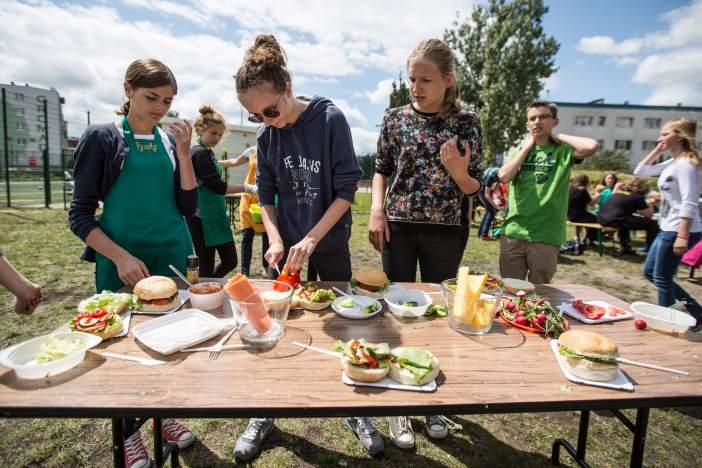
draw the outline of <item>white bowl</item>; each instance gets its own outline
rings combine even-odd
[[[688,328],[696,325],[696,319],[684,312],[661,306],[644,302],[635,302],[630,305],[634,315],[634,319],[641,319],[645,320],[648,327],[662,331],[674,333],[682,333],[687,332]]]
[[[224,298],[224,284],[216,282],[203,282],[193,286],[196,287],[203,285],[215,285],[220,288],[219,291],[205,294],[197,294],[192,291],[193,287],[188,288],[188,293],[192,308],[203,310],[212,310],[222,306]]]
[[[84,359],[86,351],[100,343],[102,339],[96,335],[79,332],[59,332],[51,335],[37,337],[6,349],[0,352],[0,363],[15,370],[17,377],[25,379],[42,379],[62,373],[76,366]],[[33,359],[42,351],[40,346],[47,341],[50,336],[60,337],[62,336],[77,337],[85,343],[85,347],[66,356],[47,363],[38,363]]]
[[[413,317],[419,317],[425,314],[428,308],[433,302],[429,295],[422,291],[417,289],[407,288],[394,288],[384,295],[384,299],[387,304],[390,311],[395,315],[402,318]],[[418,306],[404,306],[403,304],[409,302],[417,302]]]

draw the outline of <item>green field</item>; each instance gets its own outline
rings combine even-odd
[[[44,206],[45,199],[44,196],[44,186],[43,179],[34,181],[10,181],[10,200],[13,207],[40,206]],[[52,204],[63,203],[63,180],[58,180],[57,181],[55,175],[51,180],[51,200]],[[4,180],[0,181],[0,207],[7,207],[7,193],[6,188],[7,186]],[[68,199],[70,202],[70,194]]]
[[[551,443],[556,438],[565,437],[574,442],[577,434],[578,412],[558,412],[554,413],[449,416],[463,427],[444,441],[432,441],[422,434],[424,418],[412,418],[418,439],[416,450],[402,451],[390,444],[386,421],[377,417],[377,428],[385,435],[386,451],[384,458],[375,461],[367,456],[340,419],[282,419],[263,447],[263,452],[251,465],[263,467],[312,466],[512,466],[541,467],[550,466]],[[14,210],[0,209],[0,245],[14,264],[30,278],[42,285],[46,300],[30,318],[17,316],[12,311],[10,294],[0,290],[0,348],[59,327],[72,316],[79,300],[93,292],[93,265],[78,261],[83,244],[68,231],[66,211],[30,209]],[[105,420],[60,419],[0,419],[0,467],[38,466],[111,466],[111,439],[109,422]],[[646,466],[686,467],[700,464],[699,444],[702,439],[702,408],[652,410],[645,455]],[[590,250],[581,257],[563,257],[555,281],[589,284],[628,301],[639,300],[655,301],[654,289],[641,276],[642,258],[599,257]],[[199,441],[180,456],[183,466],[232,466],[232,453],[235,441],[247,421],[227,419],[187,420]],[[628,430],[615,418],[603,411],[592,414],[587,459],[593,467],[618,467],[627,465],[632,439]],[[354,266],[365,264],[380,265],[380,258],[367,241],[369,194],[359,194],[354,209],[354,226],[351,240]],[[498,243],[471,239],[462,263],[497,273]],[[702,297],[702,285],[682,280],[685,288],[698,297]],[[262,274],[259,256],[252,263],[254,274]],[[261,255],[257,237],[253,254]],[[565,466],[572,466],[571,460],[564,456]]]

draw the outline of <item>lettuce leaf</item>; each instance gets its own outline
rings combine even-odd
[[[111,312],[117,311],[121,308],[138,308],[140,304],[136,296],[128,293],[116,293],[106,290],[105,290],[100,293],[92,296],[81,303],[80,307],[87,311],[95,310],[101,308],[105,308]]]
[[[316,291],[311,297],[309,302],[321,302],[332,301],[336,299],[336,294],[330,290],[326,289],[320,289]]]

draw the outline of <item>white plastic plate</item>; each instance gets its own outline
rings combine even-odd
[[[634,392],[634,385],[622,371],[620,368],[618,371],[617,376],[614,380],[607,382],[600,382],[583,379],[572,374],[564,367],[563,360],[564,359],[560,354],[558,340],[552,339],[550,343],[551,348],[555,356],[561,370],[566,378],[570,381],[587,385]]]
[[[208,340],[220,333],[226,325],[226,322],[220,320],[208,313],[197,309],[186,309],[171,314],[153,319],[135,326],[133,330],[134,337],[146,346],[157,352],[167,355],[195,345]]]
[[[162,315],[169,314],[176,310],[181,304],[171,309],[164,311],[145,311],[137,309],[133,313],[152,315]],[[182,303],[183,303],[189,298],[189,294],[187,289],[182,290],[178,290],[178,293]]]
[[[332,309],[341,316],[351,319],[365,319],[370,318],[378,314],[382,309],[382,305],[376,300],[369,297],[357,295],[349,295],[345,296],[341,296],[332,302]],[[357,307],[348,308],[342,307],[338,304],[349,299],[353,300]],[[364,313],[362,308],[371,305],[375,306],[374,312],[370,313]]]
[[[363,386],[381,388],[410,391],[423,392],[431,392],[435,391],[437,387],[435,379],[433,379],[429,382],[421,386],[406,385],[397,382],[391,378],[387,377],[377,382],[364,382],[351,379],[344,371],[342,374],[342,380],[344,384],[354,386]]]
[[[572,305],[573,304],[563,303],[557,307],[562,312],[586,324],[595,324],[622,320],[633,319],[633,313],[626,309],[624,315],[610,315],[609,311],[612,305],[603,301],[594,300],[590,301],[583,301],[588,304],[599,306],[605,308],[608,312],[598,319],[594,320],[588,318],[580,312],[575,309]]]

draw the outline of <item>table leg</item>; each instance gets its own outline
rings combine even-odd
[[[112,447],[113,463],[114,468],[122,468],[125,466],[124,453],[124,427],[122,418],[112,418],[112,439],[113,445]]]
[[[572,446],[566,439],[558,439],[554,441],[552,448],[552,465],[560,465],[560,448],[563,447],[571,456],[578,465],[583,468],[590,468],[590,466],[585,460],[585,454],[587,442],[587,436],[589,425],[590,410],[586,410],[581,412],[578,434],[577,449]]]
[[[154,465],[159,468],[163,466],[170,453],[171,457],[171,468],[177,468],[179,465],[179,461],[178,456],[179,452],[177,444],[166,442],[165,448],[163,444],[162,427],[162,422],[161,418],[153,418],[154,425],[153,429],[154,451]]]
[[[647,428],[650,408],[641,408],[637,410],[635,429],[634,432],[634,438],[632,448],[632,453],[630,463],[630,467],[634,468],[638,468],[642,467],[643,461],[645,441],[646,441]]]

